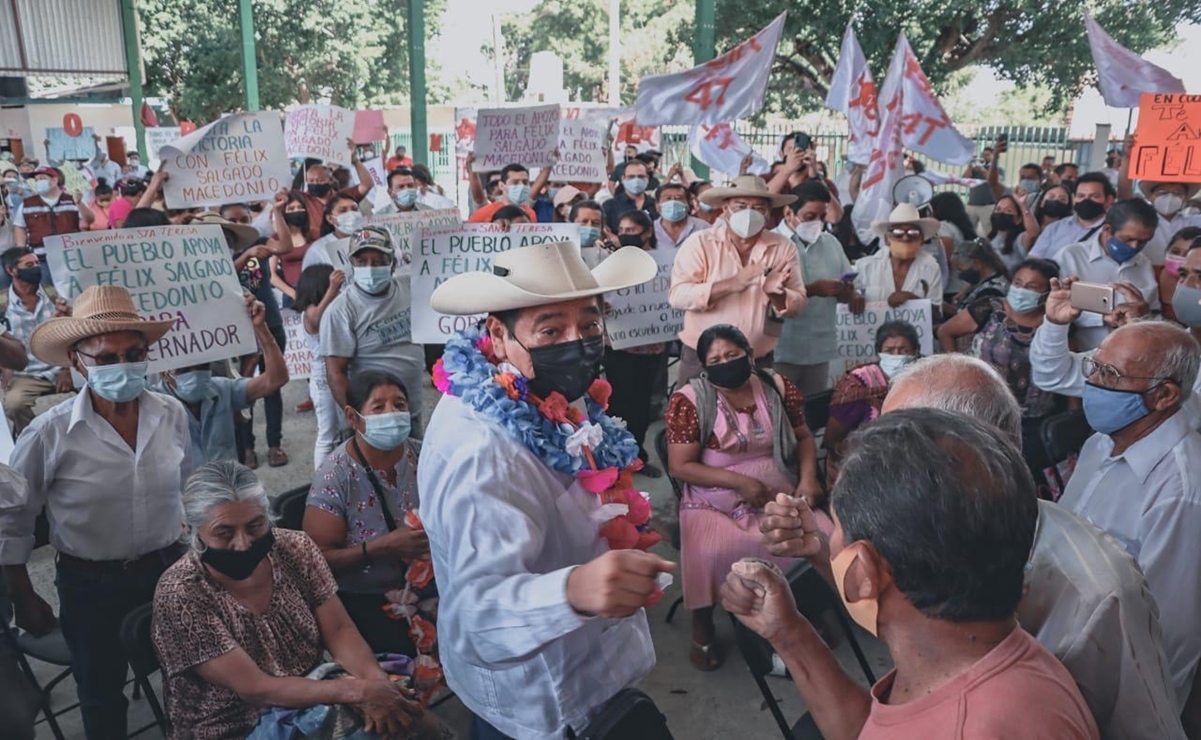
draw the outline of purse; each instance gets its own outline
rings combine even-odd
[[[634,688],[625,688],[604,703],[594,718],[578,736],[576,740],[674,740],[664,716],[652,699],[642,691]]]

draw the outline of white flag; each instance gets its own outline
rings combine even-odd
[[[1186,93],[1183,82],[1162,68],[1151,63],[1118,43],[1085,10],[1085,21],[1092,56],[1098,71],[1098,87],[1107,105],[1115,107],[1137,107],[1142,93]]]
[[[691,127],[688,137],[690,153],[697,159],[721,173],[733,178],[739,175],[742,160],[749,154],[754,157],[747,173],[763,176],[770,172],[770,164],[751,147],[745,140],[740,137],[727,122],[711,126],[706,124]]]
[[[826,106],[847,116],[849,127],[848,154],[850,161],[857,164],[867,164],[870,160],[873,145],[879,130],[879,113],[877,103],[877,89],[863,52],[854,33],[852,25],[848,24],[843,39],[839,58],[826,100]]]
[[[875,236],[865,232],[872,222],[885,220],[893,207],[892,193],[895,183],[904,173],[901,127],[903,92],[902,80],[905,70],[907,43],[903,34],[897,42],[895,51],[885,76],[879,100],[879,124],[870,159],[860,183],[860,191],[852,212],[852,219],[864,242],[869,242]]]
[[[767,27],[730,51],[686,72],[645,77],[640,80],[636,104],[638,124],[642,126],[718,124],[749,116],[762,108],[766,94],[771,68],[787,14],[781,14]]]
[[[946,173],[930,168],[926,168],[919,174],[936,186],[945,185],[958,185],[968,187],[975,187],[985,183],[987,181],[981,179],[964,177],[951,173]]]
[[[905,57],[902,67],[900,128],[902,142],[905,147],[927,155],[940,162],[961,165],[967,164],[975,155],[976,145],[957,131],[937,98],[928,79],[924,73],[905,36],[901,34],[897,43],[896,54]]]

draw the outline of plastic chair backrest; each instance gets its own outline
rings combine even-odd
[[[152,625],[153,605],[148,603],[137,607],[128,614],[122,622],[120,630],[120,639],[130,665],[137,676],[149,676],[159,669],[160,665],[153,643],[151,629]]]
[[[305,485],[288,491],[277,496],[272,503],[272,511],[276,518],[276,525],[283,529],[296,530],[301,530],[303,522],[307,498],[311,486]]]
[[[1080,452],[1088,438],[1094,433],[1087,421],[1082,410],[1074,410],[1053,415],[1044,420],[1040,429],[1040,436],[1049,460],[1053,463],[1059,463]]]

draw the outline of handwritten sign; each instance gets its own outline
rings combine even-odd
[[[414,266],[412,276],[413,342],[423,344],[445,344],[447,337],[476,324],[483,316],[449,316],[434,311],[430,306],[430,299],[435,288],[455,275],[476,271],[491,272],[493,255],[512,249],[549,242],[569,240],[579,242],[579,229],[575,224],[536,223],[532,224],[513,224],[506,230],[502,224],[467,224],[423,230],[414,245]]]
[[[277,112],[262,111],[229,115],[163,147],[160,152],[164,168],[170,175],[162,190],[168,208],[179,209],[268,200],[290,184],[292,177]]]
[[[606,133],[603,127],[593,126],[582,120],[563,119],[560,124],[559,139],[560,157],[551,174],[551,181],[591,183],[603,183],[607,180],[606,165]]]
[[[314,358],[308,344],[303,325],[303,314],[291,309],[280,309],[287,341],[284,356],[290,379],[305,379],[310,377]]]
[[[285,124],[285,147],[288,158],[314,158],[327,162],[346,166],[350,165],[351,152],[347,141],[353,138],[356,120],[355,112],[331,105],[302,105],[289,112]]]
[[[520,108],[482,108],[478,110],[474,142],[474,171],[483,172],[499,170],[511,163],[520,163],[528,167],[543,167],[552,165],[554,151],[559,144],[560,110],[558,104]]]
[[[678,248],[664,248],[648,251],[658,265],[656,277],[647,283],[609,293],[604,296],[610,310],[606,314],[606,326],[611,346],[618,350],[674,340],[683,326],[684,312],[670,307],[668,300],[672,269]]]
[[[146,127],[145,132],[145,141],[147,157],[143,163],[151,170],[157,170],[161,159],[161,152],[164,147],[177,141],[182,136],[180,127]],[[133,127],[118,127],[114,129],[117,136],[124,140],[126,151],[132,153],[137,151],[136,142],[136,134]]]
[[[414,233],[419,233],[422,229],[452,226],[458,226],[462,221],[459,210],[452,208],[437,210],[424,210],[378,215],[367,218],[367,224],[381,226],[388,230],[392,237],[394,247],[404,257],[397,261],[403,263],[412,262],[411,238]]]
[[[151,227],[87,232],[45,238],[47,258],[57,292],[71,302],[86,288],[96,285],[113,285],[127,288],[141,317],[155,320],[172,319],[176,323],[169,333],[149,349],[150,372],[157,372],[254,353],[258,346],[243,301],[243,294],[222,228],[212,225]]]
[[[830,381],[834,382],[853,366],[877,359],[875,344],[877,331],[886,321],[903,320],[914,326],[918,332],[920,343],[919,349],[922,356],[930,356],[934,353],[931,303],[929,299],[920,299],[907,302],[891,309],[886,302],[869,302],[862,314],[856,315],[850,312],[846,304],[839,304],[837,308],[836,323],[838,342],[839,359],[830,363]]]
[[[1130,159],[1130,179],[1163,182],[1201,182],[1201,96],[1178,94],[1143,94],[1140,99],[1136,146]]]
[[[387,138],[387,129],[385,124],[383,110],[360,110],[355,113],[353,132],[353,139],[356,144],[365,144],[381,141]]]
[[[90,168],[79,169],[74,164],[67,162],[58,168],[63,176],[63,189],[73,195],[91,190],[94,176]],[[111,186],[115,183],[107,183]]]
[[[49,141],[49,159],[53,161],[78,160],[92,160],[96,152],[96,147],[94,139],[94,129],[90,127],[84,127],[81,134],[73,135],[68,132],[62,127],[47,127],[46,132],[46,137]]]

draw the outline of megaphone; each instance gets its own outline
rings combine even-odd
[[[892,190],[892,194],[894,205],[908,203],[919,209],[927,205],[934,195],[934,186],[929,180],[920,175],[907,175],[896,182]]]

